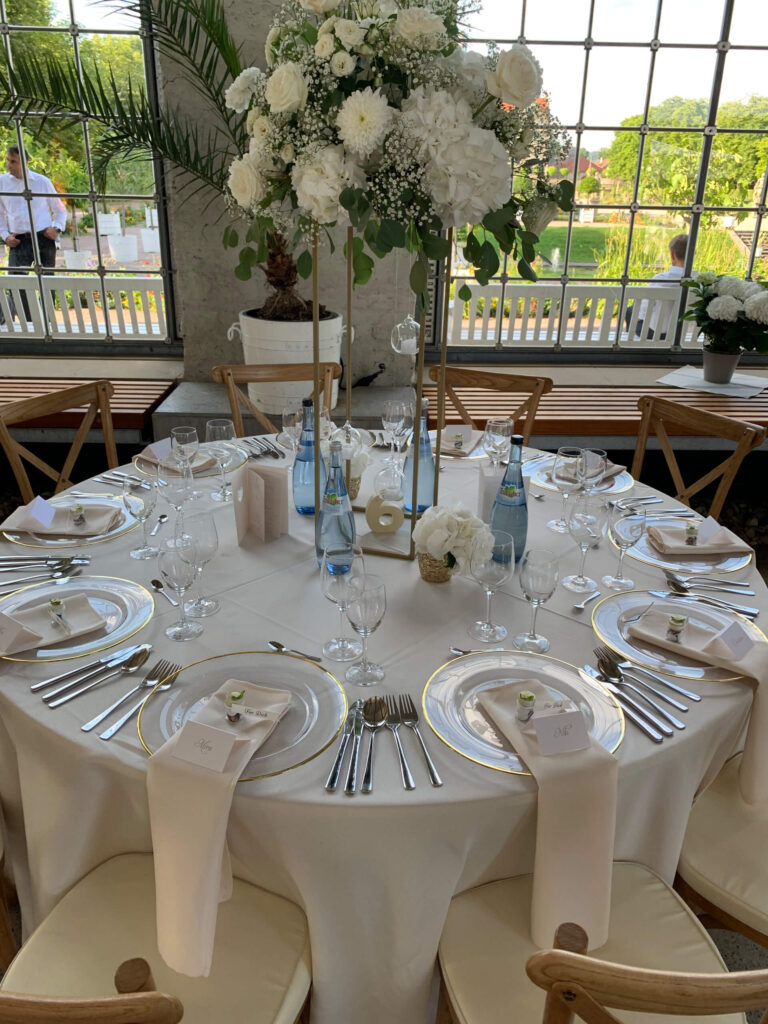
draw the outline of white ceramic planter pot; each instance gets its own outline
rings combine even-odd
[[[257,364],[312,363],[313,357],[312,322],[285,322],[259,319],[250,310],[239,312],[239,322],[231,326],[228,333],[230,341],[239,333],[243,346],[244,364]],[[249,384],[248,389],[250,398],[259,409],[269,416],[279,416],[288,401],[305,398],[309,392],[307,381],[263,384]],[[339,362],[342,336],[342,317],[334,314],[319,322],[320,362]],[[332,409],[336,405],[338,397],[338,380],[333,380]]]

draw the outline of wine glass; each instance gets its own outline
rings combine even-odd
[[[588,593],[597,589],[596,581],[583,575],[587,551],[597,543],[604,532],[608,509],[603,499],[590,495],[578,495],[572,502],[567,511],[568,531],[581,551],[582,555],[578,574],[564,577],[561,584],[567,589],[579,593]]]
[[[609,530],[610,538],[619,549],[619,557],[616,575],[607,575],[602,578],[602,583],[611,590],[620,591],[628,590],[634,587],[634,582],[623,575],[622,567],[626,552],[638,542],[645,532],[646,526],[646,510],[644,506],[638,506],[630,512],[616,504],[611,509],[609,524]]]
[[[487,420],[482,440],[484,449],[490,459],[492,467],[495,471],[504,457],[509,453],[513,424],[509,419],[497,418],[492,418]]]
[[[172,428],[171,433],[171,440],[172,452],[180,463],[191,465],[193,459],[198,450],[199,442],[196,428],[186,425]]]
[[[194,561],[183,557],[180,548],[161,550],[158,561],[158,565],[161,576],[170,589],[179,594],[180,620],[165,629],[165,633],[171,640],[184,641],[198,637],[203,633],[203,626],[199,623],[190,621],[186,617],[185,610],[184,595],[195,579],[196,569]],[[192,544],[191,540],[187,543]]]
[[[217,530],[213,516],[210,512],[201,511],[185,517],[181,528],[183,532],[176,537],[176,546],[183,560],[191,560],[194,564],[196,571],[198,594],[196,598],[186,602],[185,610],[189,616],[196,618],[205,617],[216,613],[220,607],[220,603],[217,599],[203,596],[199,589],[201,576],[204,568],[217,552],[219,543]]]
[[[382,417],[382,425],[386,434],[389,438],[390,442],[390,455],[383,461],[388,462],[395,462],[395,438],[398,432],[401,428],[406,409],[405,402],[394,400],[385,401]]]
[[[331,639],[323,645],[323,655],[332,660],[342,662],[354,660],[362,654],[363,646],[360,640],[351,640],[343,636],[345,621],[345,614],[350,582],[365,577],[365,569],[361,547],[325,548],[321,565],[321,586],[323,594],[326,598],[336,604],[340,617],[340,627],[339,636]]]
[[[291,450],[294,454],[297,449],[302,427],[302,411],[303,409],[301,401],[295,401],[286,405],[282,411],[282,429],[283,433],[290,443]]]
[[[349,581],[346,608],[347,617],[353,628],[362,637],[362,660],[348,668],[345,675],[346,681],[362,686],[371,686],[382,680],[386,674],[381,666],[368,660],[367,651],[367,639],[380,625],[386,610],[386,592],[384,582],[376,576],[366,573],[361,577]]]
[[[558,451],[550,473],[552,482],[562,494],[563,504],[560,518],[546,523],[549,529],[559,533],[568,533],[568,527],[566,509],[567,498],[578,488],[578,465],[582,452],[582,448],[568,447],[560,447]]]
[[[228,502],[232,499],[231,484],[226,480],[225,469],[232,459],[233,451],[232,443],[236,438],[234,425],[232,419],[213,419],[206,422],[206,449],[216,461],[220,472],[221,484],[220,489],[215,491],[211,495],[212,499],[219,502]]]
[[[158,462],[157,479],[158,492],[177,514],[176,534],[180,532],[183,519],[183,509],[185,502],[189,501],[193,495],[193,481],[191,465],[179,462],[172,454]],[[171,548],[175,546],[175,539],[168,539],[165,545]]]
[[[493,530],[493,546],[491,550],[477,550],[470,558],[470,574],[484,588],[486,596],[486,619],[474,622],[468,629],[469,635],[475,639],[485,643],[497,643],[507,636],[507,628],[491,623],[491,605],[493,594],[512,574],[514,567],[514,541],[510,534],[501,530]]]
[[[584,448],[577,462],[577,477],[583,494],[591,494],[596,491],[603,479],[607,463],[607,453],[600,449]]]
[[[157,556],[158,549],[150,544],[147,532],[147,521],[155,509],[157,498],[157,476],[156,469],[148,464],[143,480],[132,476],[126,476],[123,481],[122,498],[126,511],[141,523],[143,532],[143,541],[141,546],[130,550],[130,556],[135,559],[148,559]],[[148,488],[144,487],[145,482],[149,484]]]
[[[399,472],[402,476],[404,457],[404,451],[409,438],[412,434],[414,422],[414,405],[409,401],[403,402],[403,417],[399,424],[395,430],[395,439],[397,451],[395,457],[395,462]]]
[[[538,607],[550,599],[556,587],[559,577],[558,559],[552,552],[542,549],[528,549],[520,562],[520,585],[523,595],[532,605],[532,617],[529,632],[516,635],[513,639],[514,646],[520,650],[532,653],[544,653],[550,649],[550,642],[545,636],[537,636],[535,630]]]

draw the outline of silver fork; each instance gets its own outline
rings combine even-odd
[[[154,664],[139,683],[124,694],[120,698],[98,715],[82,726],[81,730],[86,732],[90,731],[98,725],[124,702],[143,688],[152,688],[168,675],[179,672],[181,666],[174,664],[167,660],[163,659]]]
[[[105,740],[111,739],[141,708],[147,698],[143,697],[135,704],[121,718],[101,734],[99,734],[99,738]],[[173,670],[158,689],[163,690],[169,689],[174,682],[178,674],[181,670],[181,666],[173,665]]]
[[[425,759],[431,784],[436,787],[441,786],[443,783],[426,747],[418,725],[418,713],[410,695],[402,693],[399,698],[399,710],[402,724],[411,729],[417,737],[421,746]]]
[[[388,696],[385,698],[387,706],[387,712],[386,726],[393,733],[399,757],[401,773],[403,785],[406,790],[411,790],[415,789],[415,784],[406,759],[398,732],[399,728],[402,723],[400,713],[396,702],[394,696]]]
[[[700,695],[668,680],[647,668],[637,665],[626,659],[620,659],[618,654],[604,645],[596,649],[597,653],[616,667],[617,671],[622,670],[631,671],[635,677],[640,673],[647,675],[658,683],[691,700],[699,703],[702,699]]]
[[[607,659],[601,656],[598,648],[594,650],[597,659],[597,668],[603,675],[619,684],[623,688],[628,689],[635,693],[650,705],[653,710],[675,728],[681,730],[686,728],[685,724],[655,701],[641,688],[626,680],[621,670],[617,669],[612,659]],[[666,700],[676,707],[687,712],[688,708],[673,699],[667,697],[654,688],[649,686],[649,690]]]

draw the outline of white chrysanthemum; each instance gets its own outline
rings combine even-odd
[[[335,48],[334,38],[332,34],[324,34],[319,36],[314,48],[315,55],[321,59],[328,59],[333,55]]]
[[[349,75],[355,69],[356,63],[353,57],[347,51],[338,51],[333,56],[330,63],[331,69],[334,75],[338,77],[343,77]]]
[[[706,308],[706,313],[711,319],[724,321],[735,322],[738,318],[739,313],[744,310],[744,304],[732,295],[726,294],[712,299],[708,304]]]
[[[415,145],[418,158],[423,161],[439,147],[451,139],[462,138],[472,121],[472,112],[466,100],[457,99],[444,90],[436,90],[431,87],[419,86],[411,92],[408,98],[402,102],[402,122],[407,127]]]
[[[747,298],[744,304],[744,311],[749,318],[759,323],[768,325],[768,290],[758,285],[759,291],[753,294]]]
[[[225,100],[226,106],[237,112],[244,112],[248,107],[251,99],[265,75],[260,69],[253,67],[246,69],[237,77],[226,91]]]
[[[339,197],[344,188],[351,184],[361,184],[361,173],[358,167],[347,158],[342,145],[320,148],[310,155],[301,157],[294,165],[291,175],[291,179],[299,205],[305,211],[319,224],[327,224],[346,219],[346,213],[339,203]]]
[[[505,102],[522,109],[531,105],[541,93],[543,79],[541,67],[529,49],[523,44],[515,44],[511,49],[500,53],[495,71],[486,71],[486,87],[489,93]]]
[[[249,135],[254,135],[254,127],[260,119],[264,117],[262,110],[255,106],[254,108],[250,109],[247,115],[246,122],[246,129]],[[257,130],[257,134],[261,134],[261,129]]]
[[[509,199],[511,190],[511,169],[506,151],[493,132],[471,124],[466,127],[462,136],[447,140],[435,150],[434,157],[426,162],[426,174],[435,207],[445,226],[460,226],[466,223],[479,223],[487,212],[502,208]]]
[[[251,211],[254,206],[266,194],[266,182],[259,170],[254,164],[250,156],[246,156],[234,160],[229,168],[228,185],[230,191],[238,205],[247,211]]]
[[[365,35],[365,30],[354,20],[342,18],[338,18],[334,27],[334,31],[337,37],[346,49],[350,50],[359,45],[363,42]]]
[[[267,117],[256,109],[249,113],[246,124],[249,132],[254,139],[260,140],[264,140],[268,133],[270,128],[270,123]],[[257,115],[251,118],[251,114]]]
[[[718,279],[715,291],[718,296],[731,296],[741,300],[745,297],[745,290],[746,282],[739,278],[731,276],[723,276]]]
[[[319,14],[326,13],[338,7],[340,0],[300,0],[301,7],[307,10]]]
[[[297,63],[288,61],[275,69],[267,81],[265,93],[266,102],[273,113],[291,113],[303,108],[306,104],[308,93],[308,88],[300,67]]]
[[[336,122],[339,134],[347,150],[363,158],[367,157],[383,140],[392,122],[393,112],[389,106],[386,97],[380,92],[375,92],[370,88],[355,92],[345,99],[340,108]]]
[[[445,33],[445,25],[442,19],[436,14],[423,7],[408,7],[398,11],[395,21],[395,34],[401,38],[410,46],[416,49],[423,50],[434,48],[436,44]]]

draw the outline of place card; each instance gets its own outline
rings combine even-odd
[[[277,539],[289,530],[289,505],[288,488],[289,470],[281,466],[273,466],[266,463],[248,463],[233,474],[232,489],[238,541],[241,546],[249,536],[262,543]]]
[[[146,450],[152,453],[159,462],[170,454],[172,449],[172,439],[168,437],[152,443],[148,445]]]
[[[715,519],[709,516],[698,525],[698,543],[703,544],[724,530]]]
[[[56,512],[56,508],[50,502],[37,495],[27,508],[28,513],[44,527],[46,528],[50,527]]]
[[[540,753],[545,756],[585,749],[590,745],[584,715],[571,700],[566,699],[559,701],[537,702],[531,722],[537,735]]]
[[[231,731],[189,720],[180,732],[173,750],[173,755],[178,758],[203,767],[215,772],[223,772],[225,768],[232,750],[239,737]]]
[[[0,653],[9,654],[27,649],[42,639],[42,635],[30,629],[4,613],[0,613]]]
[[[478,481],[478,516],[483,522],[488,523],[493,505],[503,478],[504,468],[495,469],[489,464],[485,465],[481,463],[479,468]]]
[[[714,636],[707,646],[720,641],[724,644],[738,661],[753,649],[754,643],[751,637],[748,635],[739,622],[732,622],[717,633]]]

